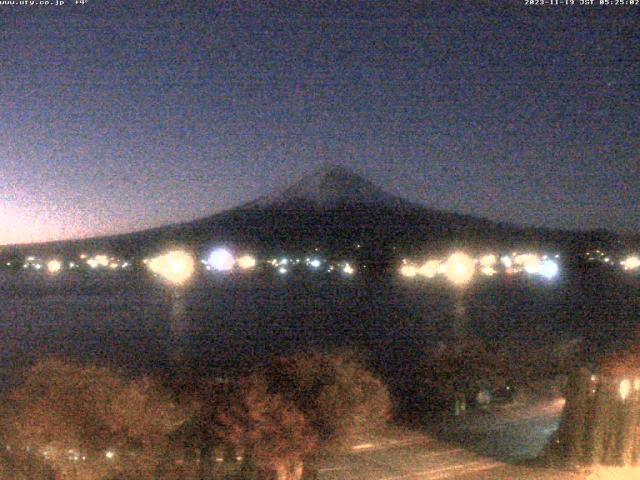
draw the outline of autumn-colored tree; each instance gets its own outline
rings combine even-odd
[[[345,443],[360,435],[366,434],[383,428],[391,417],[392,405],[388,390],[382,382],[348,354],[319,354],[299,355],[278,359],[266,371],[270,389],[280,394],[287,400],[295,404],[304,414],[324,445]]]
[[[3,405],[5,411],[1,416],[6,439],[16,451],[31,451],[52,467],[57,479],[90,480],[121,478],[152,479],[160,463],[166,461],[169,448],[169,435],[187,419],[188,413],[174,403],[169,395],[153,380],[146,378],[131,381],[107,368],[84,367],[57,360],[44,360],[28,370],[23,382],[10,392]]]
[[[239,382],[238,388],[229,399],[227,405],[220,410],[217,417],[217,430],[220,436],[245,455],[245,476],[249,476],[248,470],[253,470],[252,474],[261,480],[275,478],[279,480],[299,480],[303,472],[303,461],[316,447],[315,437],[301,412],[292,404],[286,401],[279,395],[269,393],[266,382],[262,376],[254,375]]]

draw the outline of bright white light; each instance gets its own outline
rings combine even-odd
[[[285,274],[289,271],[283,266],[281,266],[280,268],[279,266],[278,272],[281,274]]]
[[[86,262],[93,270],[99,267],[108,267],[110,263],[109,257],[103,254],[99,254],[87,259]]]
[[[640,267],[640,258],[634,255],[632,255],[628,257],[622,262],[625,270],[634,270]]]
[[[481,266],[486,267],[492,267],[496,264],[497,260],[496,256],[492,254],[488,254],[480,258],[480,262]]]
[[[348,263],[346,263],[343,268],[343,272],[348,275],[352,275],[355,271],[353,267]]]
[[[504,266],[506,268],[511,268],[513,264],[512,260],[510,256],[504,255],[506,256],[501,257],[501,262]]]
[[[102,267],[107,267],[109,264],[109,259],[107,255],[103,255],[102,254],[94,256],[94,258],[98,265]]]
[[[363,450],[373,448],[375,447],[375,445],[370,443],[365,443],[363,444],[359,444],[352,447],[352,450],[358,451],[359,450]]]
[[[256,263],[256,259],[253,256],[249,255],[246,255],[242,256],[237,259],[237,263],[240,268],[244,270],[249,270],[255,267]]]
[[[235,263],[234,256],[227,250],[223,248],[217,248],[212,251],[208,257],[207,262],[208,265],[215,270],[220,271],[228,271],[232,270]]]
[[[309,263],[310,266],[314,268],[318,268],[321,266],[321,262],[319,259],[313,258]]]
[[[475,261],[468,255],[462,252],[456,252],[449,257],[445,263],[445,274],[448,280],[457,285],[462,285],[468,283],[473,277],[475,273]]]
[[[62,263],[58,260],[50,260],[47,264],[47,271],[52,274],[55,274],[59,272],[62,268]]]
[[[287,258],[283,258],[277,263],[280,265],[288,265],[289,262]]]
[[[620,396],[622,400],[625,400],[628,396],[630,392],[631,388],[631,384],[630,380],[626,379],[625,379],[621,381],[619,389]]]
[[[515,257],[515,264],[522,265],[525,271],[530,274],[535,274],[539,273],[540,265],[540,260],[537,254],[523,254]]]
[[[148,262],[148,268],[154,273],[159,275],[169,282],[175,284],[183,284],[192,276],[195,266],[195,262],[192,256],[187,252],[180,250],[175,250],[154,258]]]
[[[408,278],[412,278],[416,276],[417,271],[415,267],[415,266],[406,264],[408,265],[403,265],[400,270],[401,275]]]
[[[555,277],[559,271],[559,267],[557,263],[551,260],[547,260],[539,264],[538,273],[548,279]]]
[[[115,452],[111,451],[113,450],[109,450],[105,452],[105,457],[110,460],[112,460],[115,456]]]
[[[427,278],[431,278],[435,277],[438,272],[438,269],[440,265],[440,261],[436,260],[427,260],[417,271],[418,274]]]
[[[486,276],[492,276],[496,274],[497,273],[495,269],[493,267],[489,266],[484,266],[486,267],[482,267],[481,270],[482,274]]]

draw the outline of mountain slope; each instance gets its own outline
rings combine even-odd
[[[244,207],[256,207],[281,206],[297,202],[302,202],[314,205],[321,208],[330,208],[346,204],[375,204],[393,206],[398,206],[408,202],[385,192],[382,189],[343,166],[325,164],[317,170],[283,189],[249,203]]]
[[[503,246],[530,245],[584,251],[583,246],[595,241],[605,245],[618,240],[619,236],[605,232],[575,232],[513,226],[471,216],[430,209],[390,194],[345,167],[325,164],[318,170],[276,192],[228,211],[193,221],[122,235],[32,246],[14,247],[14,251],[28,251],[75,252],[100,249],[132,255],[145,254],[173,244],[179,244],[196,249],[210,248],[212,244],[227,242],[261,251],[288,250],[307,250],[311,247],[322,246],[333,252],[349,251],[357,244],[363,244],[372,257],[384,257],[392,251],[404,251],[488,245]]]

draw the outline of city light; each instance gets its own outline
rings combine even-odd
[[[625,259],[625,260],[621,262],[625,270],[634,270],[638,269],[639,266],[640,268],[640,259],[638,256],[633,255],[629,256]]]
[[[417,271],[414,265],[403,265],[400,270],[401,275],[408,278],[412,278],[416,276]]]
[[[319,259],[315,258],[311,260],[310,259],[309,265],[314,268],[318,268],[321,266],[321,262]]]
[[[631,384],[630,380],[626,379],[625,379],[623,380],[622,380],[619,387],[619,391],[621,399],[624,400],[627,398],[631,390]]]
[[[530,274],[535,274],[539,273],[540,265],[540,260],[538,255],[529,253],[518,255],[515,259],[515,263],[523,267],[526,272]]]
[[[195,262],[192,256],[187,252],[180,250],[174,250],[165,254],[155,257],[148,262],[148,268],[154,273],[162,277],[170,283],[178,285],[182,284],[189,280],[193,274],[195,267]]]
[[[110,460],[114,459],[115,455],[115,452],[111,450],[107,450],[105,453],[105,457],[109,460]]]
[[[549,279],[553,278],[558,275],[559,267],[557,263],[551,260],[547,260],[542,262],[541,262],[538,269],[538,273],[543,276]]]
[[[58,260],[50,260],[47,264],[47,271],[52,274],[55,274],[59,272],[62,268],[62,263]]]
[[[256,265],[256,260],[253,256],[249,255],[243,255],[237,259],[237,263],[240,268],[244,270],[249,270],[255,267]]]
[[[352,275],[355,271],[353,267],[348,263],[346,263],[343,268],[343,272],[348,275]]]
[[[221,248],[217,248],[212,251],[208,257],[207,264],[212,268],[217,271],[229,271],[233,269],[235,263],[235,259],[233,255],[227,249]]]
[[[489,266],[483,266],[481,269],[481,273],[486,276],[492,276],[496,274],[497,272],[493,267]]]
[[[445,263],[445,274],[448,280],[457,285],[462,285],[468,283],[473,277],[475,273],[475,261],[465,253],[460,252],[456,252],[449,257]]]
[[[427,260],[417,271],[418,274],[427,278],[434,278],[438,272],[438,270],[440,263],[438,260]]]
[[[103,254],[99,254],[87,259],[86,262],[93,270],[99,267],[108,267],[110,263],[109,257]]]
[[[495,255],[491,254],[487,254],[480,258],[480,265],[483,267],[492,267],[497,263],[497,259]]]

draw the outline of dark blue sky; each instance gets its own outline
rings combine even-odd
[[[127,2],[90,0],[88,7],[0,7],[0,244],[49,240],[121,232],[194,218],[232,207],[277,188],[328,161],[349,166],[391,192],[432,207],[475,214],[502,221],[567,228],[601,228],[639,232],[640,219],[640,7],[524,7],[524,1],[433,2],[387,7],[384,3],[290,2]]]

